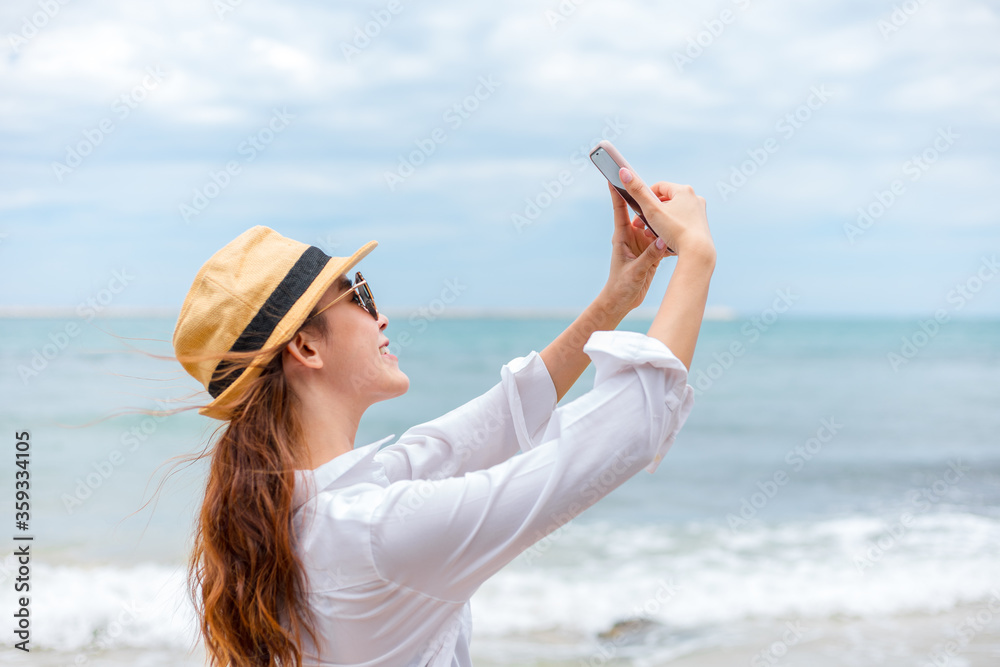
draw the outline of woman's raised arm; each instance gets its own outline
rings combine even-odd
[[[626,188],[639,204],[649,223],[660,237],[677,252],[677,263],[661,303],[647,335],[663,342],[686,367],[690,366],[704,313],[711,277],[715,267],[716,253],[707,220],[704,198],[697,196],[691,186],[664,182],[656,183],[651,190],[638,176],[624,168],[619,171],[621,179]]]

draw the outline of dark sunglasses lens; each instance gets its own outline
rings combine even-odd
[[[375,306],[371,291],[366,282],[359,286],[355,293],[359,296],[359,303],[371,314],[373,318],[377,320],[379,316]],[[361,283],[364,279],[361,273],[357,271],[355,278],[355,284]]]
[[[361,294],[363,304],[366,309],[375,319],[378,319],[378,314],[372,295],[371,291],[366,283],[360,287],[359,291]]]

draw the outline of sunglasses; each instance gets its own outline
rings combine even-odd
[[[355,302],[365,310],[377,321],[380,317],[370,289],[367,282],[363,277],[360,271],[357,271],[353,285],[349,289],[325,306],[314,315],[314,317],[318,315],[342,299],[348,296],[353,296]]]

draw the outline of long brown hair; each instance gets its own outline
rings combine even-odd
[[[171,356],[136,350],[145,356],[178,362],[218,359],[216,378],[238,375],[252,365],[263,369],[226,408],[231,416],[218,427],[200,451],[171,458],[176,464],[211,458],[204,496],[193,533],[193,546],[187,564],[187,591],[197,615],[198,631],[206,650],[210,667],[302,667],[301,640],[305,631],[317,645],[315,619],[307,601],[308,583],[300,557],[295,550],[295,532],[292,522],[296,468],[306,467],[298,401],[283,371],[281,351],[299,332],[309,330],[324,339],[328,334],[326,318],[317,316],[318,304],[295,333],[271,347],[241,352],[212,352]],[[143,413],[163,417],[203,407],[197,404],[169,410],[127,410],[116,414]],[[270,358],[266,365],[252,364],[257,357]],[[122,341],[130,338],[107,332]]]
[[[302,440],[296,400],[283,371],[281,350],[292,337],[266,350],[208,355],[220,359],[221,376],[241,373],[259,353],[274,355],[231,405],[231,416],[210,452],[211,460],[203,501],[195,527],[193,545],[188,564],[188,590],[198,617],[199,629],[212,667],[302,667],[301,641],[303,630],[316,642],[314,620],[306,599],[307,583],[302,563],[294,547],[294,532],[292,524],[295,472],[303,458]],[[326,318],[314,316],[316,307],[298,330],[310,329],[321,337],[327,336]]]

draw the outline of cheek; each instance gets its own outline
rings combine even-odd
[[[349,374],[349,377],[354,378],[353,383],[357,385],[366,385],[377,376],[383,362],[380,358],[376,357],[372,350],[361,345],[351,347],[351,351],[340,356],[341,363],[339,367]]]

